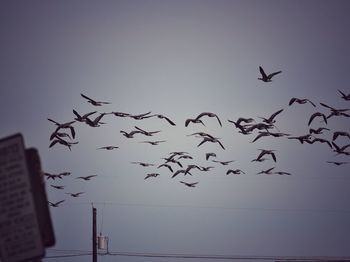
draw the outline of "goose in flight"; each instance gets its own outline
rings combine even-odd
[[[189,183],[182,181],[181,181],[179,182],[187,186],[188,187],[196,187],[196,186],[198,183],[199,182]]]
[[[281,133],[280,132],[276,133],[267,131],[265,132],[259,131],[259,133],[256,138],[252,141],[249,143],[252,143],[256,141],[260,138],[266,136],[280,137],[284,136],[288,136],[291,134]]]
[[[262,162],[269,159],[265,158],[258,158],[260,159],[257,158],[250,161],[253,162]]]
[[[62,176],[59,174],[51,174],[46,172],[45,171],[44,176],[46,176],[48,181],[50,179],[55,180],[57,178],[62,179]]]
[[[151,111],[148,112],[135,115],[133,115],[129,114],[129,117],[132,118],[136,120],[141,120],[147,118],[148,115],[151,114]]]
[[[257,173],[258,174],[268,174],[269,175],[274,173],[270,172],[276,167],[273,167],[266,170],[263,170]]]
[[[92,99],[81,93],[81,96],[86,99],[87,99],[87,102],[95,106],[102,106],[104,104],[110,104],[110,102],[97,101]]]
[[[118,149],[120,147],[116,146],[105,146],[97,148],[97,150],[101,149],[110,150]]]
[[[160,141],[142,141],[139,143],[147,143],[153,145],[157,145],[161,143],[166,142],[166,140],[162,140]]]
[[[57,127],[55,131],[56,132],[61,129],[70,129],[73,140],[75,137],[75,131],[73,126],[71,125],[76,122],[74,121],[72,121],[64,123],[59,123],[49,118],[48,119],[48,120],[54,123]]]
[[[210,157],[216,157],[217,155],[215,153],[209,152],[210,153],[206,153],[205,156],[206,160],[209,160]]]
[[[79,122],[85,122],[88,116],[89,116],[96,113],[97,111],[90,112],[85,114],[81,116],[77,111],[73,109],[73,112],[76,117],[73,119]]]
[[[199,170],[206,172],[211,170],[209,169],[215,168],[212,166],[205,167],[201,166],[200,168],[202,168]]]
[[[225,150],[225,148],[221,142],[220,142],[218,138],[216,138],[204,137],[203,140],[196,146],[198,147],[204,143],[206,142],[217,143],[221,146],[221,148]]]
[[[190,123],[194,123],[196,124],[201,123],[204,127],[205,125],[202,120],[198,119],[186,119],[185,122],[185,126],[186,128],[189,124]]]
[[[48,202],[51,207],[60,207],[58,206],[66,200],[62,200],[54,203],[49,201]]]
[[[327,124],[327,118],[324,114],[319,112],[315,112],[315,113],[311,115],[308,123],[308,126],[310,126],[311,122],[317,117],[322,117],[325,123]]]
[[[261,66],[259,66],[259,69],[261,76],[262,77],[257,79],[264,81],[262,82],[270,82],[272,81],[272,77],[282,72],[283,71],[279,71],[271,73],[267,75]]]
[[[175,171],[172,176],[171,178],[173,178],[182,173],[184,173],[185,175],[186,170],[184,169],[180,169],[176,171]],[[191,175],[193,175],[188,171],[187,173]]]
[[[145,179],[145,180],[151,177],[156,177],[160,175],[159,173],[149,173],[149,175],[148,173],[144,179]]]
[[[157,117],[160,119],[165,119],[170,125],[175,126],[177,125],[171,120],[167,117],[161,114],[152,114],[154,115],[149,115],[144,117],[144,118]]]
[[[241,174],[245,174],[245,172],[243,172],[243,171],[239,169],[236,169],[232,170],[234,169],[229,169],[228,171],[227,169],[226,175],[228,175],[232,173],[233,174],[240,175]]]
[[[282,171],[275,171],[277,172],[273,172],[273,174],[284,175],[291,175],[291,173]]]
[[[310,134],[323,134],[323,130],[325,130],[330,131],[330,130],[329,128],[321,127],[317,129],[314,129],[310,128],[309,131]]]
[[[339,154],[350,155],[350,152],[345,151],[350,145],[350,144],[343,146],[342,147],[338,146],[335,142],[332,142],[333,147],[334,147],[333,151],[337,153],[337,155]]]
[[[233,162],[236,160],[224,161],[212,160],[212,162],[220,163],[222,165],[228,165],[228,164]]]
[[[79,195],[86,193],[84,192],[80,192],[76,193],[65,193],[73,197],[76,197],[74,198],[81,196]]]
[[[312,140],[306,140],[304,141],[310,144],[312,144],[316,142],[325,143],[331,148],[333,148],[331,143],[327,140],[322,138],[315,138]]]
[[[128,132],[121,130],[120,133],[127,138],[133,138],[135,134],[139,133],[142,134],[144,133],[138,130],[134,130],[128,133]]]
[[[96,175],[91,175],[87,176],[80,176],[75,178],[77,179],[81,179],[87,181],[91,180],[91,178],[98,176]]]
[[[196,165],[190,164],[192,165],[188,165],[184,173],[184,175],[188,174],[192,175],[189,171],[195,168],[199,170],[201,170],[201,167],[200,167]]]
[[[118,117],[130,117],[130,114],[129,113],[119,112],[111,112],[107,114],[112,114]]]
[[[197,132],[193,133],[189,135],[186,136],[194,136],[192,135],[203,137],[208,137],[212,139],[215,139],[215,137],[207,133],[203,132]]]
[[[339,166],[344,164],[348,164],[348,162],[343,162],[331,161],[327,161],[327,163],[329,163]]]
[[[334,141],[340,136],[348,137],[350,140],[350,134],[348,132],[342,131],[335,131],[333,134],[332,142],[333,141]]]
[[[297,140],[302,144],[305,142],[309,141],[312,137],[312,135],[308,134],[305,135],[293,137],[288,137],[288,139],[295,139]]]
[[[68,147],[71,152],[71,146],[74,144],[78,144],[78,142],[69,142],[62,139],[58,137],[58,138],[55,139],[50,143],[49,148],[53,147],[54,145],[58,143]]]
[[[239,117],[236,122],[239,126],[241,122],[243,122],[248,124],[256,121],[252,118],[247,118]]]
[[[161,158],[167,161],[164,163],[172,163],[177,164],[182,168],[183,167],[181,163],[177,160],[176,161],[173,156],[166,158]]]
[[[275,163],[276,161],[276,157],[274,153],[275,150],[272,150],[258,149],[262,152],[258,155],[257,159],[259,159],[263,157],[265,155],[271,155],[271,156]]]
[[[134,127],[143,134],[147,136],[152,136],[154,134],[161,132],[160,130],[156,131],[149,131],[149,132],[142,129],[136,126]]]
[[[316,107],[316,106],[311,100],[307,99],[301,99],[293,97],[289,102],[289,106],[291,106],[293,103],[304,104],[308,102],[309,103],[313,106]]]
[[[322,106],[327,108],[330,109],[331,112],[330,115],[327,116],[327,119],[333,116],[343,116],[350,117],[350,115],[346,114],[345,112],[350,110],[350,109],[337,109],[327,105],[328,104],[320,103]]]
[[[232,120],[228,120],[228,122],[233,123],[237,129],[241,130],[239,131],[238,132],[244,135],[248,135],[251,134],[252,130],[252,129],[247,130],[249,129],[248,128],[245,124],[244,126],[238,123],[238,121],[236,122]],[[250,124],[249,128],[252,126]]]
[[[281,113],[284,109],[281,109],[271,115],[269,118],[259,117],[260,118],[264,120],[262,121],[268,124],[271,125],[276,122],[274,119],[277,115]]]
[[[133,164],[137,164],[144,167],[154,166],[154,164],[147,163],[143,162],[138,162],[134,161],[136,162],[130,162]]]
[[[54,139],[55,138],[59,138],[57,139],[67,137],[69,137],[67,138],[72,139],[70,135],[66,133],[62,132],[54,131],[51,135],[50,137],[50,141]]]
[[[86,116],[85,123],[92,127],[99,127],[101,123],[102,124],[104,123],[100,122],[102,118],[103,117],[108,113],[101,113],[100,115],[93,120],[92,120],[87,117]]]
[[[171,172],[172,174],[173,172],[173,171],[172,167],[168,164],[164,164],[166,163],[159,165],[157,168],[165,167],[169,169]]]
[[[50,185],[52,187],[59,190],[63,190],[65,186],[62,186]]]
[[[342,98],[347,101],[350,101],[350,94],[347,95],[340,90],[338,88],[338,92],[341,94],[341,98]]]
[[[220,126],[222,126],[222,124],[219,118],[216,114],[209,112],[204,112],[202,113],[201,113],[194,119],[198,120],[203,117],[206,116],[211,117],[215,117],[217,120]]]

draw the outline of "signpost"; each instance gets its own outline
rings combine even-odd
[[[40,227],[38,217],[38,206],[34,198],[33,191],[34,186],[29,169],[28,168],[26,150],[25,150],[23,138],[21,134],[17,134],[0,140],[0,257],[2,262],[15,262],[24,261],[45,256],[45,246],[54,244],[53,232],[50,217],[49,218],[49,224],[47,219],[41,219],[40,223],[44,221],[51,231],[51,236],[45,237]],[[45,200],[45,205],[47,205],[46,198],[44,194]],[[44,211],[46,215],[49,213]],[[42,240],[46,238],[45,242]]]

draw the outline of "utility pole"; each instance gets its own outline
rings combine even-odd
[[[97,243],[96,226],[96,207],[95,209],[92,205],[92,216],[93,220],[92,231],[92,251],[93,249],[92,256],[92,262],[97,262]]]

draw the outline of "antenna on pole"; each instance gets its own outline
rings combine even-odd
[[[96,215],[97,211],[96,208],[93,207],[93,202],[92,204],[92,221],[93,219],[92,228],[92,252],[92,262],[97,262],[97,246],[96,225]]]

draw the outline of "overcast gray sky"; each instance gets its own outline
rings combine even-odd
[[[318,103],[322,102],[336,108],[350,108],[350,102],[342,99],[338,89],[349,95],[350,42],[349,33],[349,1],[179,1],[1,1],[0,6],[0,109],[1,115],[0,138],[18,132],[23,134],[27,147],[35,147],[39,150],[44,171],[49,173],[72,172],[71,176],[57,181],[47,180],[48,199],[53,202],[66,199],[58,208],[51,208],[57,242],[55,247],[47,252],[48,257],[82,253],[91,250],[91,202],[98,209],[98,231],[110,238],[109,252],[215,255],[270,256],[349,256],[350,228],[350,164],[336,166],[326,161],[349,161],[349,156],[338,156],[325,144],[301,144],[293,139],[264,137],[251,144],[258,131],[244,137],[228,120],[236,120],[240,117],[268,117],[279,109],[285,110],[275,118],[279,131],[297,136],[309,133],[308,120],[317,111],[329,115],[329,110]],[[151,118],[140,121],[108,115],[101,120],[107,123],[95,129],[82,123],[74,123],[77,145],[72,146],[72,151],[59,144],[49,149],[49,138],[55,128],[47,117],[62,123],[74,120],[73,109],[82,114],[96,110],[101,113],[117,111],[135,114],[149,112],[163,114],[175,122],[177,126],[171,126],[163,119]],[[187,151],[193,160],[182,160],[183,165],[192,164],[215,167],[209,172],[192,171],[193,176],[171,178],[170,170],[134,165],[131,161],[141,161],[159,165],[171,151]],[[333,131],[349,131],[349,117],[331,117],[327,126],[330,130],[318,136],[332,141]],[[226,151],[216,144],[206,143],[197,148],[200,138],[185,136],[199,130],[220,137]],[[206,111],[216,113],[224,124],[221,128],[214,118],[203,117],[205,125],[191,124],[185,128],[185,120]],[[120,130],[131,131],[135,125],[150,131],[162,130],[153,137],[136,136],[130,140],[121,135]],[[98,261],[181,261],[177,259],[101,256]],[[270,160],[260,163],[251,162],[259,153],[260,148],[276,150],[277,163]],[[259,65],[269,73],[282,70],[269,84],[260,81]],[[215,152],[218,160],[236,160],[227,166],[205,160],[206,152]],[[269,175],[255,175],[260,171],[272,167],[277,171],[291,172],[291,176]],[[80,93],[112,104],[94,107],[81,97]],[[43,261],[86,261],[86,256],[63,258],[48,258]],[[307,98],[316,104],[287,104],[292,97]],[[225,175],[228,168],[244,170],[244,175]],[[138,142],[150,140],[167,140],[156,146]],[[117,150],[107,151],[95,149],[108,145],[120,146]],[[335,142],[340,145],[350,144],[348,137],[339,137]],[[309,127],[315,128],[327,125],[316,118]],[[178,181],[199,182],[195,188],[189,188]],[[90,181],[79,181],[76,177],[96,174]],[[78,198],[72,198],[65,192],[86,192]],[[159,172],[160,176],[144,180],[146,173]],[[65,185],[65,190],[56,190],[49,185]]]

